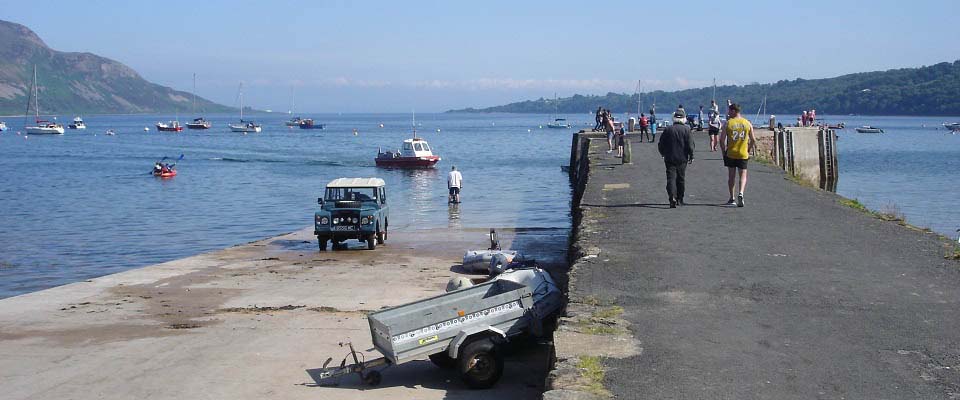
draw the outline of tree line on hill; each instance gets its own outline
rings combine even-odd
[[[697,110],[697,106],[702,105],[707,109],[713,96],[722,105],[728,98],[742,105],[746,115],[756,115],[765,97],[767,114],[798,115],[804,110],[816,109],[819,115],[833,114],[960,116],[960,60],[928,66],[849,74],[832,78],[783,80],[770,84],[727,85],[668,92],[658,91],[635,94],[608,93],[604,95],[576,95],[556,100],[541,98],[481,109],[471,108],[447,111],[462,112],[552,113],[582,113],[595,110],[601,106],[618,113],[627,112],[636,113],[639,105],[645,113],[656,103],[658,114],[672,111],[679,104],[683,104],[688,112]]]

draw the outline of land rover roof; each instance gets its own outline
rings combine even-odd
[[[377,187],[385,186],[384,180],[379,178],[336,178],[326,185],[329,188],[354,188]]]

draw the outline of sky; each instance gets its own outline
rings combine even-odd
[[[455,108],[491,106],[530,99],[577,94],[633,93],[637,90],[676,90],[710,85],[713,79],[729,84],[832,77],[848,73],[928,65],[960,58],[960,36],[953,23],[960,10],[960,1],[846,1],[588,1],[198,1],[0,1],[0,18],[28,26],[55,50],[93,53],[125,63],[153,82],[189,92],[196,73],[198,95],[226,105],[237,105],[237,84],[244,82],[244,104],[284,112],[294,107],[299,112],[437,112]]]

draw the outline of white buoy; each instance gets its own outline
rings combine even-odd
[[[532,132],[532,130],[530,129],[528,129],[528,132]]]
[[[144,131],[149,131],[150,130],[149,127],[144,127]]]
[[[379,126],[380,128],[384,128],[384,124],[382,123],[380,123]]]
[[[438,133],[442,131],[441,130],[440,128],[437,128],[437,131]]]

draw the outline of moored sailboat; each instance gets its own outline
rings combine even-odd
[[[213,125],[202,116],[194,119],[186,124],[188,129],[209,129]],[[196,74],[193,74],[193,93],[192,112],[196,113]]]
[[[27,102],[27,110],[25,113],[25,120],[29,115],[30,104],[31,96],[34,102],[35,116],[34,125],[25,124],[25,133],[34,135],[41,134],[64,134],[64,128],[62,124],[57,123],[40,119],[39,99],[38,101],[39,94],[36,65],[34,67],[34,74],[31,92]]]
[[[232,132],[255,133],[260,133],[262,129],[260,125],[252,121],[243,121],[243,103],[242,82],[241,82],[238,90],[238,94],[240,109],[240,119],[239,123],[233,124],[228,124]]]

